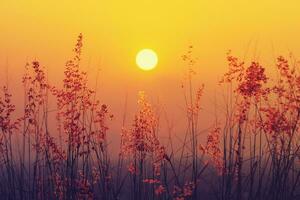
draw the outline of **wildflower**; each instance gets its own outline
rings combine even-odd
[[[139,154],[141,155],[140,159],[143,161],[148,153],[153,154],[155,158],[153,163],[155,174],[158,175],[160,174],[160,162],[164,159],[165,151],[164,147],[160,145],[156,132],[156,128],[158,123],[158,119],[153,110],[151,106],[148,102],[143,92],[140,92],[139,97],[138,103],[140,107],[140,109],[134,120],[133,128],[130,130],[122,129],[122,139],[121,154],[126,156],[127,155],[135,155]],[[131,165],[130,169],[132,169],[132,163]],[[133,172],[133,170],[130,171]]]
[[[159,186],[155,188],[155,194],[158,196],[162,194],[166,191],[164,186],[163,185],[159,185]]]
[[[55,173],[52,177],[54,184],[54,193],[57,199],[61,200],[64,199],[65,189],[65,185],[66,183],[64,179],[57,173]]]
[[[234,80],[238,81],[239,83],[242,79],[244,70],[244,62],[239,61],[239,59],[238,58],[231,55],[231,51],[230,50],[227,54],[227,60],[229,68],[229,71],[224,75],[222,81],[221,79],[220,83],[230,83]]]
[[[137,172],[135,167],[131,162],[130,165],[128,167],[128,171],[132,174],[137,174]]]
[[[207,137],[207,142],[205,146],[200,146],[200,150],[204,151],[202,152],[209,155],[212,162],[217,170],[219,174],[222,174],[223,169],[223,165],[222,152],[220,148],[220,127],[216,126],[209,134]]]
[[[16,129],[17,131],[20,125],[20,119],[13,121],[12,116],[12,115],[15,110],[15,105],[11,103],[13,102],[11,100],[12,96],[9,92],[7,87],[3,86],[3,98],[0,97],[0,131],[2,132],[0,135],[0,155],[1,157],[1,153],[8,152],[8,148],[6,144],[8,142],[8,138],[11,138],[11,136]]]
[[[158,184],[161,182],[159,180],[155,179],[144,179],[143,182],[145,183],[154,184]]]
[[[256,62],[252,62],[250,66],[246,69],[243,79],[239,85],[238,87],[238,91],[241,95],[249,97],[260,95],[262,91],[262,84],[267,82],[267,78],[264,72],[266,70]]]
[[[267,82],[268,78],[265,74],[265,69],[257,62],[252,62],[247,68],[244,62],[240,62],[238,58],[231,55],[231,51],[227,55],[227,59],[229,68],[228,72],[224,74],[223,78],[219,83],[236,83],[237,85],[234,91],[236,95],[236,102],[237,108],[235,116],[239,124],[241,124],[248,119],[247,115],[251,107],[252,98],[254,100],[254,104],[258,104],[257,103],[261,97],[266,99],[270,89],[264,86]]]
[[[91,185],[89,181],[84,175],[82,172],[79,172],[79,177],[76,181],[76,185],[78,192],[79,190],[78,197],[76,198],[81,199],[87,199],[91,200],[94,199],[93,194],[91,189]]]
[[[195,184],[192,182],[188,183],[186,183],[183,188],[183,196],[187,198],[188,197],[192,196],[194,188],[195,188]]]
[[[97,184],[100,179],[100,175],[99,170],[98,170],[94,167],[93,166],[92,170],[93,184]]]
[[[12,96],[9,92],[7,87],[4,86],[3,89],[4,97],[2,98],[0,98],[0,128],[4,134],[5,133],[11,134],[13,130],[14,130],[18,129],[19,123],[19,121],[12,122],[12,115],[15,110],[15,105],[12,104],[11,100]]]
[[[175,185],[173,189],[173,195],[174,199],[179,200],[189,199],[192,195],[195,188],[195,186],[194,182],[186,182],[182,188],[179,187]]]

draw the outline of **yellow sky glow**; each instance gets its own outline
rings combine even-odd
[[[84,41],[82,68],[88,72],[92,85],[95,84],[96,75],[99,74],[98,94],[102,100],[110,104],[114,113],[119,113],[124,107],[125,96],[128,95],[128,109],[134,109],[138,90],[144,90],[151,96],[153,101],[162,103],[170,116],[174,117],[175,122],[181,120],[175,113],[184,105],[180,85],[186,70],[181,58],[189,45],[194,45],[194,54],[197,60],[196,69],[198,77],[197,84],[205,83],[205,95],[203,104],[211,105],[211,98],[215,92],[216,84],[220,77],[226,70],[225,55],[230,48],[234,54],[247,59],[256,59],[261,61],[266,65],[274,64],[274,57],[280,54],[287,55],[289,50],[299,57],[300,53],[300,27],[299,0],[219,0],[215,1],[207,0],[151,0],[90,0],[82,1],[66,0],[62,1],[46,0],[1,0],[0,7],[0,81],[1,85],[8,70],[9,82],[19,92],[22,88],[20,78],[24,70],[24,64],[37,58],[45,68],[52,83],[56,83],[62,79],[64,63],[70,57],[73,46],[79,33],[83,33]],[[136,67],[135,58],[136,52],[146,47],[154,49],[159,57],[159,67],[146,73]],[[21,98],[22,93],[18,92],[16,98]],[[214,109],[207,109],[207,113]],[[122,119],[116,119],[118,123]]]

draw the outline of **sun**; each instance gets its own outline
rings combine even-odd
[[[139,68],[146,71],[151,70],[155,68],[158,62],[158,58],[156,53],[153,50],[149,49],[143,49],[139,51],[136,56],[136,64],[137,64]]]

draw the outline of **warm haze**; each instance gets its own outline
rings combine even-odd
[[[255,199],[298,199],[300,192],[299,140],[300,80],[299,72],[300,42],[300,2],[296,0],[218,0],[214,1],[204,0],[75,0],[53,1],[45,0],[0,0],[0,87],[5,86],[0,96],[0,194],[5,199],[171,199],[179,200],[190,199],[220,199],[224,200]]]
[[[83,55],[83,66],[89,73],[92,85],[98,70],[101,70],[100,74],[101,80],[99,84],[103,99],[111,102],[114,111],[119,111],[122,107],[127,92],[130,105],[134,105],[136,95],[139,90],[145,90],[155,99],[159,98],[161,102],[178,108],[182,100],[177,94],[180,90],[180,86],[185,69],[180,57],[186,50],[189,45],[194,45],[194,53],[198,60],[196,69],[199,73],[199,83],[205,83],[207,91],[213,96],[215,91],[215,84],[226,70],[224,63],[226,52],[230,49],[240,56],[262,60],[265,64],[272,64],[275,56],[292,52],[297,56],[300,52],[300,41],[294,39],[300,35],[299,20],[299,9],[300,3],[296,0],[291,0],[284,3],[280,0],[252,1],[241,1],[237,0],[223,1],[201,1],[197,0],[183,1],[179,0],[169,1],[152,1],[140,0],[118,1],[114,0],[94,1],[58,1],[12,0],[8,1],[3,0],[0,7],[0,55],[1,77],[4,81],[7,67],[11,84],[18,82],[23,72],[23,66],[27,62],[37,58],[45,66],[50,80],[54,82],[61,80],[64,74],[58,72],[63,66],[66,59],[70,54],[70,48],[78,33],[83,32],[85,39],[85,43]],[[159,67],[149,73],[145,73],[137,68],[135,62],[136,53],[143,48],[154,49],[159,56]],[[20,92],[20,86],[14,86]]]

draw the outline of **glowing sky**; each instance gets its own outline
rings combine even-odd
[[[217,81],[226,69],[225,56],[228,49],[232,49],[238,56],[258,59],[267,65],[274,63],[274,57],[280,54],[287,55],[289,51],[300,57],[300,16],[299,12],[300,4],[299,0],[225,0],[221,1],[201,0],[105,0],[59,0],[0,0],[0,78],[4,78],[7,67],[10,79],[9,84],[17,91],[21,89],[21,83],[20,78],[23,72],[23,67],[26,62],[37,58],[46,68],[51,82],[56,83],[62,78],[65,60],[69,57],[77,36],[81,31],[84,35],[83,68],[89,73],[91,84],[95,82],[95,73],[101,68],[100,77],[99,96],[111,106],[116,115],[121,115],[120,111],[123,107],[125,97],[127,92],[129,101],[128,110],[133,110],[136,100],[138,90],[144,90],[150,95],[152,100],[163,104],[169,115],[174,117],[174,121],[182,119],[174,113],[183,108],[183,101],[180,85],[185,69],[180,57],[190,44],[194,46],[194,53],[197,58],[198,83],[202,82],[206,84],[206,99],[203,104],[209,105],[209,100],[214,93]],[[149,72],[141,71],[135,64],[135,55],[142,48],[150,48],[156,51],[160,59],[156,69]],[[208,105],[206,112],[210,113],[211,109]]]

